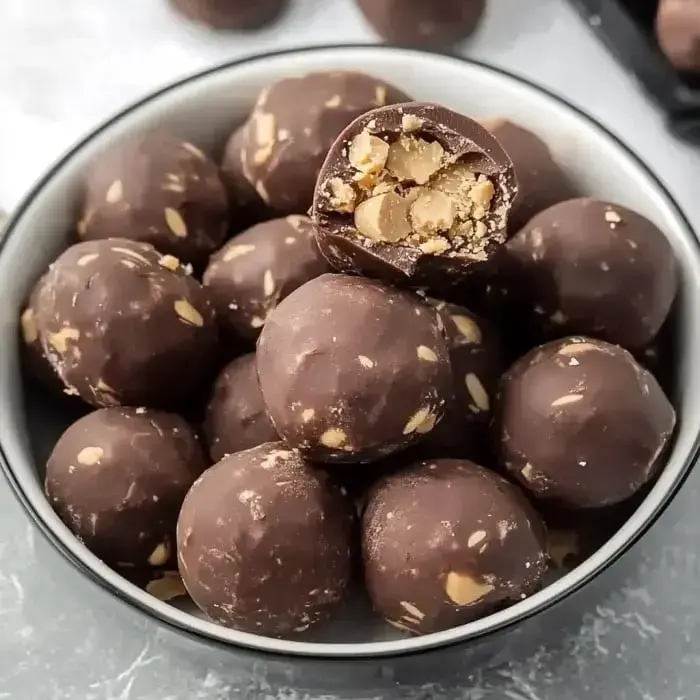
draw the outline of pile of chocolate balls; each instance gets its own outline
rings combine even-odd
[[[418,103],[395,87],[369,75],[335,71],[282,79],[261,92],[246,122],[232,132],[220,165],[195,145],[158,130],[129,137],[98,158],[87,173],[72,243],[35,284],[21,319],[27,368],[47,388],[65,392],[95,409],[70,426],[57,442],[46,466],[46,497],[69,529],[103,561],[165,600],[186,593],[204,613],[221,624],[267,636],[294,637],[332,616],[353,585],[363,585],[377,614],[401,630],[421,634],[456,626],[503,608],[538,591],[552,563],[545,523],[552,513],[587,514],[625,502],[657,476],[674,431],[675,413],[661,386],[640,361],[667,320],[677,288],[676,260],[664,234],[643,216],[613,203],[578,197],[574,187],[538,136],[506,120],[477,121],[434,104]]]

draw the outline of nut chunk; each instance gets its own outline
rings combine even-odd
[[[538,516],[518,489],[494,473],[466,460],[440,459],[415,463],[379,481],[370,492],[362,523],[363,553],[366,584],[375,610],[391,624],[400,629],[421,634],[447,629],[483,616],[537,591],[547,567],[545,528]]]
[[[331,148],[317,180],[312,216],[320,249],[334,267],[345,272],[378,277],[392,283],[440,289],[461,281],[489,261],[505,242],[509,210],[518,191],[511,160],[496,141],[482,126],[470,119],[432,104],[409,103],[373,110],[350,124]]]

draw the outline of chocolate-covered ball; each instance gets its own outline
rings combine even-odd
[[[174,563],[176,522],[181,505],[190,487],[208,465],[195,433],[182,418],[174,414],[140,408],[113,407],[97,410],[80,419],[66,430],[55,446],[47,463],[45,489],[51,505],[70,530],[96,555],[112,566],[144,568],[165,566]]]
[[[452,390],[449,355],[437,314],[414,295],[365,278],[326,274],[306,284],[284,300],[269,317],[258,342],[257,359],[261,390],[273,425],[288,444],[299,449],[309,458],[321,461],[359,462],[376,460],[411,444],[429,433],[441,417]]]
[[[381,37],[392,44],[433,48],[442,48],[466,39],[477,27],[485,10],[486,0],[357,0],[357,4],[368,22]]]
[[[151,244],[161,253],[173,255],[199,269],[205,264],[209,256],[222,244],[226,237],[228,208],[226,193],[216,165],[196,146],[164,133],[149,133],[116,145],[96,160],[86,178],[82,217],[78,224],[78,235],[84,239],[127,238]]]
[[[173,7],[191,20],[200,23],[217,30],[252,30],[261,28],[277,19],[289,4],[289,0],[170,0]]]
[[[208,377],[217,349],[217,329],[213,310],[205,292],[198,282],[184,272],[177,259],[170,255],[161,256],[151,245],[117,238],[79,243],[67,249],[51,267],[41,288],[36,316],[37,327],[44,351],[68,390],[94,406],[130,405],[168,408],[184,404]]]
[[[46,273],[35,284],[30,293],[25,307],[20,317],[20,327],[23,346],[23,358],[27,374],[49,390],[59,393],[65,390],[64,384],[52,366],[45,353],[39,335],[36,319],[40,292],[46,278]]]
[[[473,620],[526,597],[538,589],[547,568],[546,539],[543,523],[517,488],[494,473],[466,460],[443,460],[419,462],[379,482],[371,491],[363,518],[363,545],[366,585],[375,610],[396,628],[422,634],[447,629]]]
[[[678,286],[677,264],[672,247],[661,231],[648,219],[624,207],[590,198],[582,198],[560,203],[539,214],[506,245],[512,283],[520,300],[527,300],[534,311],[533,321],[548,335],[589,334],[630,349],[644,348],[654,338],[669,314]]]
[[[390,282],[440,290],[463,280],[490,260],[505,241],[509,211],[517,190],[512,162],[493,136],[474,120],[433,104],[410,103],[372,110],[352,123],[333,144],[319,174],[312,215],[320,250],[337,270],[382,278]]]
[[[281,214],[296,214],[307,211],[312,204],[314,188],[319,170],[328,150],[341,131],[354,119],[375,107],[409,100],[405,94],[383,81],[365,74],[346,71],[331,71],[281,79],[266,89],[260,94],[243,133],[243,149],[240,157],[244,175],[267,206]]]
[[[326,474],[303,460],[299,454],[278,442],[265,444],[227,457],[205,472],[186,497],[177,526],[178,558],[182,578],[194,602],[207,614],[219,623],[257,634],[281,637],[292,636],[327,618],[343,597],[350,574],[351,548],[354,514],[348,499],[330,480]]]
[[[277,441],[279,437],[267,415],[260,388],[257,374],[255,354],[253,353],[235,359],[224,368],[215,382],[211,396],[207,406],[203,429],[210,456],[214,462],[218,461],[228,455],[254,447],[266,442]]]
[[[502,372],[502,354],[499,340],[489,324],[464,307],[436,300],[428,299],[440,315],[445,328],[453,376],[453,397],[447,402],[444,417],[428,435],[420,447],[428,457],[461,457],[477,460],[488,459],[489,432],[488,427],[492,414],[499,379]]]
[[[229,229],[232,234],[238,233],[256,223],[269,218],[268,211],[265,205],[253,186],[244,175],[245,159],[246,152],[243,147],[246,137],[247,124],[243,124],[234,130],[227,142],[222,159],[220,174],[228,195],[230,214]]]
[[[583,337],[570,337],[536,348],[512,366],[501,380],[499,408],[500,446],[503,463],[508,472],[536,497],[551,500],[568,507],[598,507],[614,504],[631,496],[659,472],[665,448],[669,445],[675,425],[675,412],[656,380],[626,350],[599,340]]]
[[[289,216],[258,224],[234,238],[212,257],[203,277],[203,282],[215,307],[219,323],[227,337],[255,341],[267,317],[279,302],[300,286],[329,270],[328,264],[320,254],[314,239],[310,218],[303,216]]]
[[[694,73],[700,73],[700,6],[696,0],[660,0],[656,22],[656,32],[661,48],[672,64],[679,70]]]
[[[553,205],[577,197],[576,189],[567,174],[555,161],[547,144],[535,134],[521,126],[504,119],[489,119],[481,122],[497,139],[512,160],[518,183],[519,191],[509,216],[509,231],[518,232],[532,217]]]

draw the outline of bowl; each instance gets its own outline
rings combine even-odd
[[[21,204],[7,226],[0,248],[0,297],[3,301],[0,331],[0,462],[20,501],[48,539],[77,568],[108,591],[160,622],[205,640],[261,652],[320,658],[357,658],[397,656],[473,641],[520,624],[583,587],[622,555],[651,526],[677,492],[695,462],[700,442],[700,365],[692,360],[700,355],[700,247],[684,215],[651,170],[604,128],[558,97],[501,70],[467,60],[411,50],[374,46],[338,46],[281,52],[230,63],[184,79],[141,100],[95,130],[54,165]],[[680,418],[675,442],[663,473],[621,528],[597,551],[582,564],[536,594],[507,609],[453,629],[411,639],[373,619],[361,597],[351,602],[337,619],[310,638],[291,641],[266,638],[218,626],[196,614],[193,607],[171,605],[158,600],[118,575],[88,551],[55,515],[43,493],[43,465],[57,437],[75,417],[73,406],[48,400],[23,380],[20,370],[18,323],[22,305],[33,282],[65,245],[86,165],[115,140],[158,124],[216,154],[234,126],[242,120],[261,88],[282,77],[329,69],[358,69],[389,81],[420,100],[433,101],[475,117],[500,116],[516,121],[541,136],[582,192],[619,203],[648,216],[666,233],[680,261],[682,282],[674,341],[677,389],[673,398]]]

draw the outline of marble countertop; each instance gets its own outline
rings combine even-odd
[[[284,663],[208,647],[155,625],[83,578],[39,536],[3,481],[0,491],[0,700],[180,700],[237,698],[299,700],[325,697],[481,700],[697,700],[700,683],[700,551],[700,472],[696,471],[660,522],[612,572],[553,612],[539,626],[477,656],[458,651],[406,664],[378,663],[344,667]],[[49,163],[96,123],[149,90],[215,62],[286,46],[366,41],[371,38],[348,0],[297,0],[295,10],[279,28],[254,36],[214,36],[181,23],[169,13],[163,0],[1,0],[0,31],[0,207],[12,208]],[[596,116],[651,164],[699,229],[700,152],[672,139],[634,81],[615,64],[574,11],[561,0],[492,0],[484,27],[466,49],[468,55],[502,66],[558,92]]]

